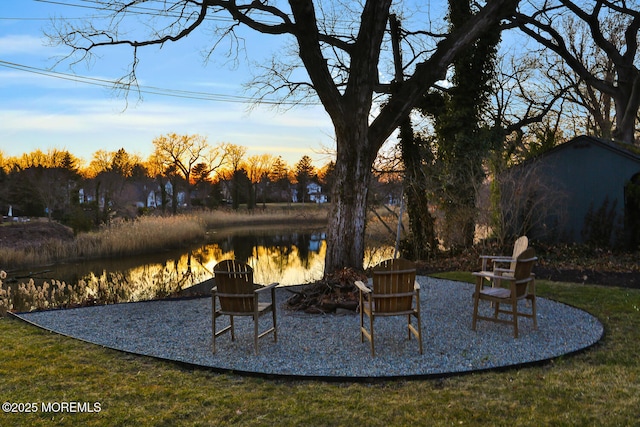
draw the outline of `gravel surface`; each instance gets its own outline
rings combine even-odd
[[[424,355],[419,355],[416,339],[407,340],[405,317],[376,319],[376,357],[371,356],[369,343],[360,341],[359,316],[351,313],[326,315],[306,314],[283,309],[282,304],[291,294],[284,288],[278,288],[278,342],[274,343],[271,334],[259,340],[259,356],[254,356],[252,321],[240,317],[236,323],[236,341],[232,342],[228,333],[216,339],[218,350],[214,355],[211,351],[211,299],[204,298],[154,301],[18,314],[20,318],[46,329],[114,349],[228,371],[273,376],[316,378],[332,378],[342,380],[436,376],[538,362],[583,349],[594,344],[603,336],[603,326],[595,317],[581,310],[538,297],[538,329],[534,331],[530,318],[520,321],[520,338],[514,339],[510,325],[479,321],[477,331],[471,331],[473,285],[420,276]],[[261,326],[266,327],[271,319],[269,315],[261,317]],[[481,309],[489,313],[489,303],[481,303]],[[218,319],[219,329],[227,318]]]

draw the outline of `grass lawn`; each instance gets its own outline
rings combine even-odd
[[[626,426],[640,423],[640,290],[568,284],[538,281],[538,294],[584,309],[597,316],[606,326],[602,342],[582,354],[558,359],[544,366],[497,372],[471,374],[436,380],[403,381],[363,384],[265,380],[184,368],[173,364],[121,353],[42,331],[14,319],[0,317],[0,402],[31,403],[25,408],[37,409],[37,413],[0,413],[0,425],[125,426],[263,426],[342,426],[487,425]],[[42,412],[43,403],[56,410],[61,402],[87,402],[98,413]],[[444,277],[471,280],[468,275],[452,274]]]

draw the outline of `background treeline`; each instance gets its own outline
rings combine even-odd
[[[308,190],[309,184],[314,183],[325,198],[316,200],[328,201],[333,164],[330,162],[319,168],[313,165],[311,158],[305,155],[293,166],[287,164],[282,158],[267,154],[248,156],[246,147],[225,143],[211,145],[203,136],[169,134],[154,139],[154,150],[147,160],[122,148],[113,152],[102,150],[96,151],[88,165],[68,150],[52,149],[45,152],[38,150],[15,157],[5,157],[0,151],[0,207],[3,216],[24,217],[48,217],[72,226],[75,231],[86,231],[117,217],[131,218],[155,210],[164,213],[174,213],[194,208],[229,206],[237,208],[242,204],[251,209],[270,203],[308,203],[313,199]]]

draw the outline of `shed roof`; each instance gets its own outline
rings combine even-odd
[[[538,159],[554,154],[559,151],[563,150],[582,143],[588,142],[614,152],[620,155],[631,159],[640,163],[640,147],[617,141],[608,140],[591,136],[582,135],[574,138],[564,143],[560,144],[549,150],[533,158]]]

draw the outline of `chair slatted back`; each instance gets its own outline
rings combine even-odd
[[[214,267],[215,283],[218,290],[218,296],[222,310],[226,312],[245,313],[253,312],[255,309],[254,286],[253,281],[253,269],[248,265],[232,260],[226,260],[220,262]]]
[[[512,258],[513,260],[510,264],[510,270],[515,270],[516,265],[516,261],[521,254],[528,248],[528,240],[527,236],[521,236],[515,241],[513,251]]]
[[[516,284],[516,296],[521,297],[526,294],[533,268],[534,265],[537,260],[535,256],[535,250],[532,248],[528,248],[519,255],[516,261],[514,272],[514,276]]]
[[[405,259],[390,259],[378,264],[373,270],[373,295],[376,313],[389,313],[409,311],[412,309],[412,301],[414,293],[414,285],[416,274],[415,264]]]

